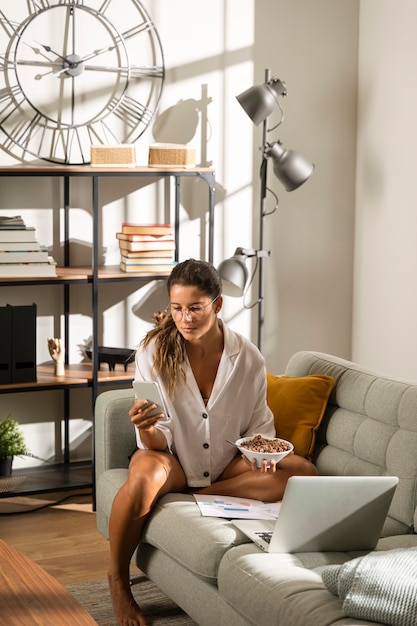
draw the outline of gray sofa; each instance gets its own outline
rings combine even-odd
[[[330,592],[322,577],[332,564],[341,568],[359,555],[355,553],[319,553],[273,554],[264,553],[239,532],[228,519],[201,517],[192,495],[171,494],[160,499],[147,525],[143,540],[133,557],[137,566],[201,626],[307,626],[375,625],[383,622],[369,614],[372,619],[348,617],[342,598]],[[319,374],[333,376],[335,383],[318,434],[313,457],[320,474],[327,475],[396,475],[400,480],[377,549],[376,555],[391,554],[407,547],[407,556],[412,556],[417,546],[417,509],[417,385],[376,374],[348,361],[320,353],[304,351],[296,353],[289,361],[285,374],[293,378]],[[99,531],[106,537],[112,500],[127,475],[127,458],[135,444],[134,433],[127,414],[133,400],[131,390],[106,391],[97,398],[95,419],[97,522]],[[384,623],[411,626],[415,623],[411,608],[404,608],[396,603],[396,612],[401,614],[401,623],[389,615]]]

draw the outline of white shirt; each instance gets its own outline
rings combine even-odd
[[[156,425],[166,435],[168,449],[176,455],[186,475],[189,487],[206,487],[216,480],[236,454],[236,448],[225,440],[234,441],[239,438],[260,433],[267,436],[275,436],[273,415],[266,403],[266,374],[264,358],[255,345],[223,324],[224,338],[224,347],[211,395],[206,406],[205,405],[188,360],[184,364],[186,379],[185,388],[180,381],[174,402],[171,401],[162,382],[153,370],[154,341],[145,350],[139,348],[136,354],[136,380],[158,380],[172,420],[165,424]],[[138,448],[147,449],[141,440],[139,429],[135,428]]]

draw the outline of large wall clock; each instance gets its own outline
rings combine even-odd
[[[161,95],[164,78],[164,63],[161,43],[156,29],[146,10],[138,0],[0,0],[0,131],[0,141],[5,151],[22,160],[40,159],[61,164],[84,164],[90,162],[90,145],[113,145],[135,142],[145,130],[155,114]]]

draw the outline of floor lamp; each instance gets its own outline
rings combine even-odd
[[[257,345],[262,350],[264,315],[264,258],[270,255],[269,251],[264,250],[264,224],[267,213],[266,208],[266,199],[268,190],[275,197],[276,201],[275,211],[278,205],[278,197],[267,187],[268,169],[268,160],[272,160],[274,174],[282,184],[286,191],[293,191],[303,184],[311,175],[314,169],[314,165],[300,154],[292,150],[285,149],[279,140],[273,143],[268,143],[268,133],[274,130],[283,122],[284,115],[278,99],[287,95],[286,84],[277,78],[271,78],[271,70],[265,69],[265,83],[251,87],[236,97],[238,101],[256,126],[262,123],[262,158],[260,171],[259,241],[257,250],[241,248],[236,249],[233,257],[222,262],[218,269],[222,278],[225,295],[242,296],[250,285],[258,267],[258,300],[253,304],[258,304],[258,330]],[[256,257],[257,265],[248,286],[248,272],[246,266],[246,259]],[[277,107],[281,110],[281,118],[275,126],[269,129],[269,118]]]

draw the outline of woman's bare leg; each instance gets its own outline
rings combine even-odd
[[[294,475],[317,475],[317,470],[315,466],[304,458],[297,455],[291,454],[283,459],[278,465],[274,473],[255,471],[239,456],[235,457],[216,482],[210,486],[198,490],[197,493],[206,494],[224,495],[256,499],[268,502],[274,502],[282,499],[288,479]]]
[[[134,551],[140,540],[145,522],[157,499],[161,496],[172,491],[182,491],[186,486],[186,480],[182,469],[176,458],[172,455],[161,452],[139,450],[132,457],[127,481],[119,490],[114,500],[111,512],[109,524],[110,554],[111,562],[108,577],[113,606],[117,622],[121,626],[147,626],[146,619],[133,597],[129,584],[130,562]]]

